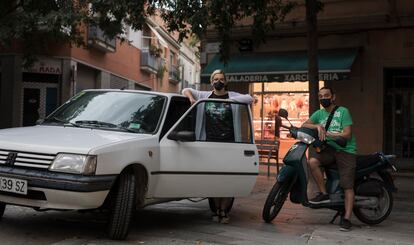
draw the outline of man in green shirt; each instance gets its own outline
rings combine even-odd
[[[330,199],[325,186],[323,173],[320,167],[332,164],[337,164],[338,170],[340,177],[340,186],[344,189],[345,195],[345,214],[340,225],[342,231],[349,231],[352,225],[350,219],[352,213],[354,201],[354,191],[353,189],[355,177],[356,159],[356,141],[352,131],[352,118],[347,108],[341,106],[337,107],[334,102],[335,100],[335,95],[332,89],[328,87],[322,87],[319,92],[319,101],[324,108],[314,112],[311,116],[302,126],[305,127],[318,130],[319,139],[327,141],[328,147],[309,159],[308,163],[310,167],[313,176],[320,191],[319,195],[308,201],[314,204],[325,203],[329,203]],[[340,137],[347,139],[347,145],[343,147],[336,144],[333,139]],[[329,115],[336,108],[332,120],[327,131],[325,128]]]

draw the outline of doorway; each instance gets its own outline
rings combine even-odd
[[[385,80],[384,121],[384,133],[385,137],[384,142],[384,148],[386,153],[395,154],[401,159],[414,159],[414,69],[389,69],[385,71]]]
[[[40,95],[40,89],[32,88],[24,88],[23,101],[23,126],[31,126],[36,124],[36,122],[39,118]]]

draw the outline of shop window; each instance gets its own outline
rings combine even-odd
[[[280,108],[286,109],[289,113],[289,118],[294,125],[300,127],[309,117],[309,101],[308,82],[271,82],[267,83],[253,83],[253,89],[254,103],[252,107],[254,123],[255,140],[276,140],[275,135],[275,116]],[[281,129],[280,139],[286,139],[288,135],[288,131],[285,129]],[[319,86],[320,88],[324,86],[324,82],[320,81]],[[283,120],[283,123],[288,123]]]

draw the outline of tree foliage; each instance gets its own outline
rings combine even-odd
[[[164,20],[169,31],[177,31],[181,40],[192,32],[202,39],[208,27],[216,30],[221,44],[221,56],[226,60],[229,55],[229,49],[231,42],[232,29],[239,22],[248,18],[252,19],[251,36],[255,38],[256,43],[264,41],[268,32],[275,29],[276,23],[281,20],[296,5],[290,1],[280,0],[210,0],[206,1],[200,0],[1,0],[0,5],[0,47],[7,47],[19,40],[26,54],[33,54],[45,49],[50,42],[69,42],[76,45],[83,45],[85,41],[82,25],[94,24],[100,27],[108,37],[112,38],[125,32],[125,26],[130,26],[134,29],[142,29],[147,17],[158,13]]]

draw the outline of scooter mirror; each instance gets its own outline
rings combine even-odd
[[[278,115],[283,118],[287,119],[288,117],[288,111],[284,109],[279,109]]]

